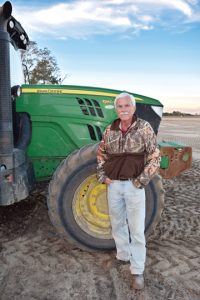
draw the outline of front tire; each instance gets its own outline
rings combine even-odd
[[[110,222],[108,212],[106,193],[106,184],[98,184],[96,177],[96,156],[98,145],[94,145],[88,145],[74,152],[63,161],[57,169],[50,183],[49,188],[48,206],[50,219],[60,234],[72,244],[82,249],[97,250],[108,250],[116,247],[112,238]],[[159,220],[163,206],[164,197],[161,180],[160,176],[155,176],[146,189],[146,210],[145,231],[147,236]]]

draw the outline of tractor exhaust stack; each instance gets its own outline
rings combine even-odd
[[[13,116],[12,101],[15,97],[11,93],[10,66],[10,47],[11,41],[15,48],[25,49],[26,46],[20,38],[22,34],[28,38],[25,32],[18,21],[11,16],[12,10],[12,5],[8,0],[0,9],[0,205],[8,205],[19,201],[27,197],[34,184],[34,177],[32,164],[28,161],[24,150],[20,149],[14,148],[13,127]],[[11,23],[12,26],[7,26]]]
[[[11,15],[12,11],[12,6],[10,2],[6,2],[0,9],[0,170],[9,170],[13,169],[13,141],[12,108],[11,98],[10,75],[10,58],[9,54],[10,44],[10,37],[7,31],[7,24],[8,20]]]

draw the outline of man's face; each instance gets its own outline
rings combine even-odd
[[[128,96],[121,98],[117,100],[116,107],[116,111],[118,115],[118,116],[121,120],[122,121],[127,121],[132,120],[132,117],[137,107],[133,106],[132,102]]]

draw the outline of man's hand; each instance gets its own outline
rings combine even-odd
[[[108,185],[112,183],[112,180],[111,179],[107,177],[104,182],[104,183]]]

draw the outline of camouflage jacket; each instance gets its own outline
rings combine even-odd
[[[136,117],[134,121],[125,134],[122,134],[120,127],[120,119],[116,120],[105,129],[102,140],[99,145],[97,155],[97,178],[100,183],[103,183],[108,175],[106,175],[105,168],[106,164],[110,159],[111,155],[118,155],[118,157],[131,154],[138,155],[144,152],[144,161],[142,171],[136,176],[138,177],[132,179],[133,183],[136,187],[141,188],[148,184],[151,179],[157,171],[160,165],[160,152],[157,145],[156,140],[156,136],[150,124],[146,121],[142,119]],[[118,162],[114,165],[118,168]],[[128,167],[129,168],[133,167],[130,164]],[[134,159],[137,160],[137,157]]]

